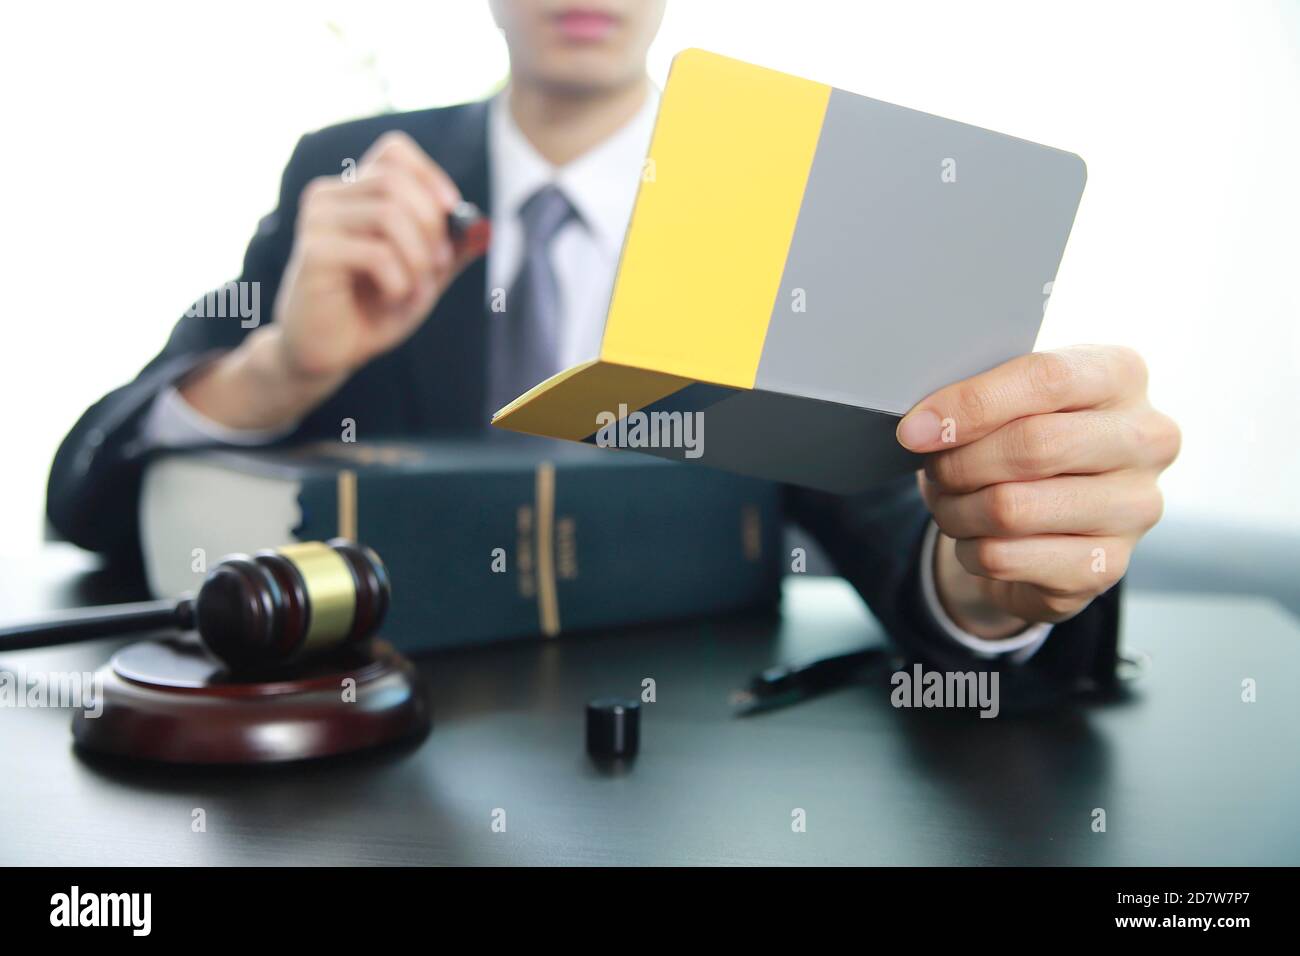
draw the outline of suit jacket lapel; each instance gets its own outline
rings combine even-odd
[[[488,428],[486,401],[487,361],[487,288],[486,256],[472,263],[443,294],[433,313],[408,344],[405,394],[410,396],[410,417],[421,432],[476,431]],[[488,105],[485,101],[434,112],[438,122],[422,123],[408,131],[425,150],[455,180],[463,196],[490,215],[491,203],[487,140]]]

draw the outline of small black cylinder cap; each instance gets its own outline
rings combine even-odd
[[[594,758],[605,759],[635,756],[639,747],[639,722],[640,706],[638,700],[621,698],[598,698],[589,701],[586,708],[586,744],[588,753]]]

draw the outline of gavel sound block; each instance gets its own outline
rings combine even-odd
[[[412,664],[385,642],[374,641],[315,657],[280,673],[238,674],[216,660],[192,634],[140,642],[122,648],[100,671],[102,708],[98,718],[77,710],[73,722],[74,741],[87,751],[177,764],[262,764],[327,757],[379,746],[428,732],[431,717],[423,688]]]
[[[374,638],[390,603],[390,584],[384,564],[373,551],[341,538],[326,543],[306,542],[271,551],[228,557],[210,572],[195,598],[72,612],[53,621],[0,630],[0,651],[65,643],[99,636],[162,628],[197,629],[164,639],[139,642],[123,648],[96,674],[102,706],[75,715],[72,732],[78,745],[90,751],[174,763],[205,764],[281,762],[336,755],[425,733],[431,721],[424,689],[413,666],[390,645]]]

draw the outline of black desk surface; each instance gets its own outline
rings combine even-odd
[[[421,661],[435,700],[435,731],[417,746],[321,764],[254,770],[142,769],[82,759],[71,748],[68,710],[0,709],[0,864],[304,864],[371,863],[688,864],[1300,864],[1300,628],[1288,613],[1262,599],[1129,592],[1125,620],[1127,644],[1150,651],[1153,668],[1125,700],[1063,709],[1046,715],[981,720],[951,712],[895,710],[884,679],[745,721],[729,716],[727,691],[770,662],[851,648],[879,634],[854,595],[838,580],[801,578],[788,587],[783,620],[706,622],[451,653]],[[7,623],[59,605],[138,598],[104,575],[86,574],[88,558],[59,546],[23,562],[0,563],[0,621]],[[583,702],[592,695],[637,694],[644,677],[656,680],[657,702],[644,706],[641,755],[626,773],[602,773],[583,755]],[[94,670],[114,645],[96,644],[4,655],[0,670]],[[1242,679],[1257,681],[1258,702],[1241,702]],[[793,809],[806,811],[807,832],[791,832]],[[1106,810],[1106,833],[1092,832],[1094,807]],[[195,807],[206,813],[206,833],[190,829]],[[505,810],[506,832],[492,832],[493,811]]]

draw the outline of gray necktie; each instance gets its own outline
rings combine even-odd
[[[566,196],[553,184],[538,189],[521,207],[520,216],[524,231],[523,253],[520,271],[505,299],[504,312],[489,311],[489,412],[496,411],[530,388],[559,371],[560,290],[550,255],[551,240],[576,213]]]

